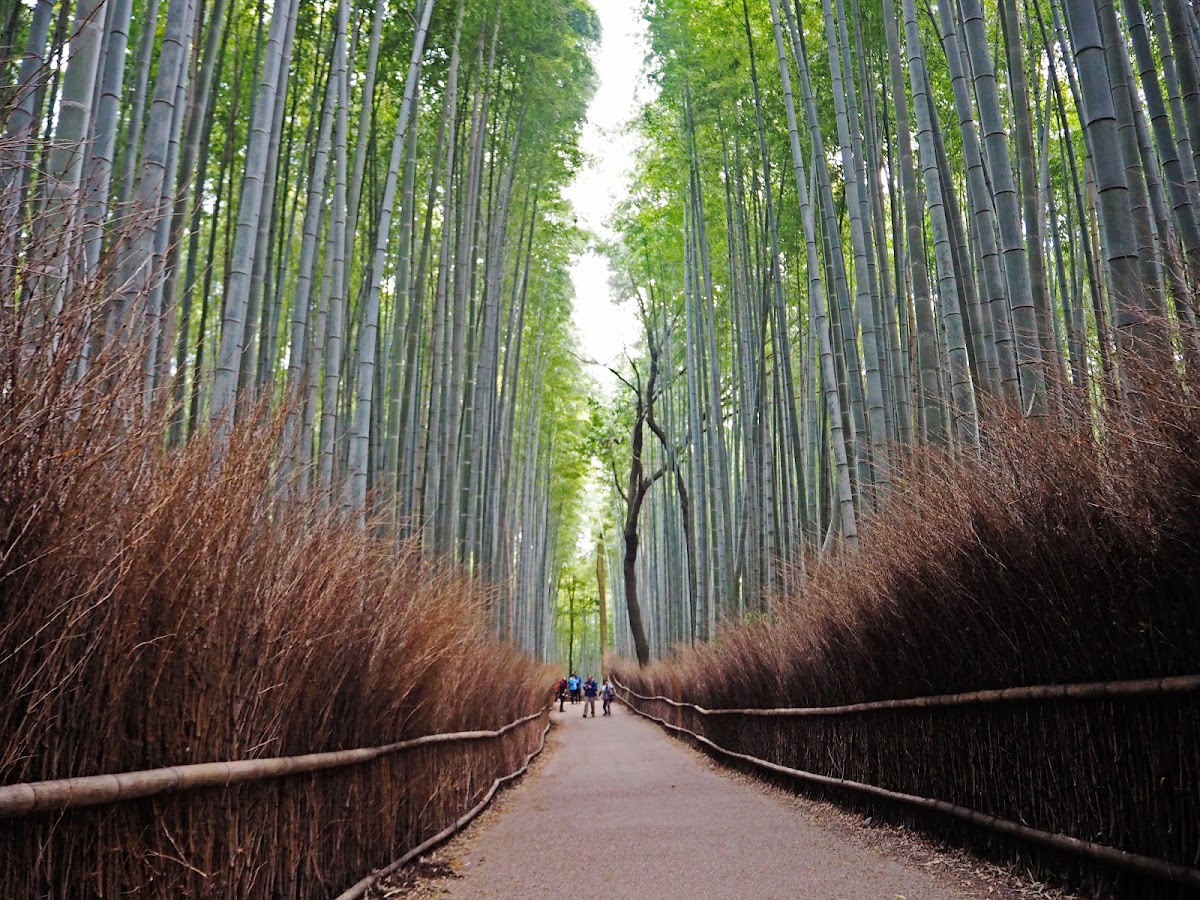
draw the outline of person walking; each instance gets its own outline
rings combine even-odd
[[[564,677],[558,681],[555,690],[555,698],[559,703],[559,711],[564,712],[564,702],[566,698],[568,690],[568,679]]]
[[[590,673],[583,685],[584,705],[583,717],[587,717],[590,708],[591,717],[595,718],[595,703],[599,690],[597,683]]]
[[[615,696],[615,689],[609,679],[605,678],[601,689],[602,707],[604,716],[611,716],[611,704]]]
[[[573,705],[580,701],[581,680],[576,673],[571,673],[568,679],[568,683],[571,703]]]

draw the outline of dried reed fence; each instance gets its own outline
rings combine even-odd
[[[241,427],[227,446],[199,439],[182,448],[163,444],[168,411],[143,401],[136,354],[94,356],[83,379],[77,363],[92,309],[79,306],[32,352],[18,316],[7,308],[0,329],[0,681],[7,697],[0,709],[0,784],[11,785],[231,761],[235,769],[273,768],[266,760],[380,747],[445,732],[496,731],[545,707],[547,675],[536,663],[488,637],[486,590],[449,570],[321,512],[318,499],[282,504],[277,489],[280,427]],[[541,741],[532,723],[491,739],[419,744],[356,764],[226,785],[218,773],[195,789],[0,820],[0,897],[82,897],[93,896],[327,898],[454,823],[502,778],[518,770]],[[500,678],[506,689],[498,694],[483,688]]]
[[[921,710],[995,702],[1014,703],[1039,703],[1057,699],[1093,699],[1105,696],[1140,697],[1200,693],[1200,678],[1181,678],[1172,680],[1068,686],[1041,686],[997,692],[921,698],[844,707],[762,710],[710,710],[658,696],[643,696],[618,683],[625,696],[619,697],[630,709],[680,736],[693,740],[710,752],[757,769],[810,784],[890,802],[900,807],[941,815],[1001,835],[1195,891],[1200,889],[1200,868],[1164,860],[1029,825],[1026,819],[1019,821],[979,811],[972,807],[859,781],[844,774],[826,774],[761,757],[755,753],[779,752],[780,745],[798,738],[761,729],[757,741],[735,727],[725,727],[725,739],[734,743],[724,746],[705,736],[716,716],[751,716],[759,720],[866,714],[887,709]],[[838,772],[863,770],[842,756]],[[822,762],[815,753],[807,757],[809,765]],[[1071,694],[1069,688],[1085,688]],[[1107,693],[1086,688],[1108,689]]]
[[[1071,428],[1022,423],[992,425],[984,462],[910,472],[896,479],[905,488],[870,525],[860,554],[823,563],[774,599],[774,621],[728,628],[712,643],[645,669],[618,663],[613,670],[642,711],[711,742],[713,756],[766,777],[924,830],[1082,889],[1088,897],[1180,898],[1200,892],[1200,681],[1200,391],[1148,385],[1141,411]]]
[[[548,720],[541,732],[541,737],[538,746],[528,755],[520,768],[495,780],[477,804],[444,829],[410,850],[392,863],[374,872],[337,896],[336,900],[354,900],[365,895],[379,880],[392,874],[457,833],[477,817],[487,806],[501,787],[526,773],[534,758],[544,749],[545,739],[552,725]]]
[[[204,763],[139,771],[0,786],[0,818],[19,817],[36,813],[80,808],[209,787],[228,787],[236,784],[363,764],[419,747],[500,738],[519,726],[543,717],[544,709],[518,719],[498,729],[446,733],[423,736],[382,746],[293,756]]]

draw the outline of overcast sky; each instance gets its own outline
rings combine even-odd
[[[624,131],[639,105],[644,49],[644,24],[637,9],[641,0],[592,0],[602,24],[602,42],[593,57],[599,84],[589,112],[581,143],[588,161],[566,193],[575,209],[581,225],[604,238],[612,234],[605,225],[627,188],[636,142]],[[575,292],[574,320],[582,356],[599,364],[587,367],[606,395],[614,395],[618,382],[604,366],[616,366],[625,347],[638,343],[638,326],[631,307],[614,304],[609,285],[611,274],[606,260],[592,251],[577,256],[571,268]],[[607,494],[601,486],[608,478],[596,463],[585,496],[584,526],[578,538],[578,553],[587,557],[594,551],[599,525],[611,517],[604,503]]]
[[[603,29],[601,44],[593,57],[599,81],[582,138],[582,147],[589,160],[567,192],[582,225],[605,238],[610,234],[605,225],[627,188],[635,143],[625,130],[638,105],[644,47],[644,24],[638,12],[639,0],[593,0]],[[615,380],[603,367],[617,362],[625,346],[637,343],[638,326],[630,308],[615,305],[609,292],[610,271],[605,259],[590,251],[576,258],[571,270],[576,293],[574,317],[583,356],[601,365],[589,368],[607,392],[612,390]]]

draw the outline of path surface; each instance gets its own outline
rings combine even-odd
[[[573,900],[684,898],[802,898],[806,900],[942,900],[968,897],[930,874],[850,843],[847,838],[767,793],[715,772],[653,725],[614,703],[612,717],[581,718],[581,705],[554,714],[559,745],[542,769],[512,790],[504,811],[489,828],[484,825],[457,862],[462,878],[442,882],[443,896],[458,898],[566,898]],[[581,850],[561,851],[565,835],[577,835]]]

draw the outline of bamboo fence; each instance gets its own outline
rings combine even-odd
[[[489,804],[500,787],[524,774],[532,762],[544,749],[546,736],[552,726],[548,721],[542,732],[538,747],[526,757],[522,766],[508,775],[496,779],[480,801],[470,810],[445,829],[410,850],[394,862],[364,878],[338,896],[334,900],[356,900],[364,895],[377,882],[402,868],[413,860],[450,838],[476,818]]]
[[[539,718],[547,711],[547,706],[536,712],[518,719],[496,730],[479,730],[428,735],[380,746],[285,757],[202,763],[138,771],[0,786],[0,818],[14,818],[44,812],[99,805],[187,790],[223,786],[357,765],[422,746],[498,738],[521,725]]]
[[[658,695],[642,695],[614,679],[614,684],[629,697],[617,697],[637,714],[674,733],[690,738],[720,755],[774,773],[823,786],[847,790],[946,815],[993,832],[1192,889],[1200,889],[1200,869],[1045,830],[949,802],[898,791],[858,781],[830,776],[783,765],[723,747],[705,736],[640,709],[633,701],[662,702],[681,710],[689,709],[705,716],[737,715],[787,718],[851,714],[882,710],[933,708],[987,703],[1101,699],[1117,697],[1178,695],[1200,692],[1200,676],[1183,676],[1171,678],[1034,686],[812,708],[742,709],[710,709]]]
[[[777,717],[803,717],[840,715],[885,710],[957,706],[1015,701],[1039,701],[1101,699],[1119,697],[1200,693],[1200,675],[1151,679],[1030,686],[819,707],[741,708],[711,709],[659,695],[644,695],[614,681],[629,694],[643,701],[660,701],[681,709],[691,709],[702,715],[711,716],[731,715]]]

